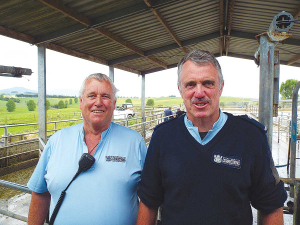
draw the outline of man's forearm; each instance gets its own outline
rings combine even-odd
[[[269,214],[261,213],[262,217],[262,219],[263,225],[283,225],[283,208],[279,208],[270,213]]]
[[[28,225],[40,225],[44,224],[45,220],[46,217],[49,209],[51,196],[50,196],[49,192],[41,193],[32,192],[31,202],[30,205],[28,217]]]
[[[155,225],[157,216],[157,213],[158,209],[153,209],[148,207],[140,201],[139,210],[137,220],[137,224],[135,225]]]

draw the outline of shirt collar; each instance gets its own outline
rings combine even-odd
[[[112,122],[111,122],[108,128],[102,132],[101,137],[101,138],[100,142],[105,139],[105,138],[111,129],[112,127]],[[84,141],[84,135],[85,135],[83,123],[82,122],[81,132],[80,132],[83,143]]]
[[[220,115],[218,119],[213,125],[212,129],[209,131],[214,131],[214,130],[222,128],[224,124],[225,123],[227,118],[226,114],[224,114],[221,110],[220,108]],[[193,121],[190,121],[187,117],[187,115],[185,115],[184,120],[185,124],[187,128],[195,128],[195,127],[192,122]]]

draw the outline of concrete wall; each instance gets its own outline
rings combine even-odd
[[[22,141],[13,144],[6,147],[0,147],[0,176],[17,171],[23,169],[31,167],[36,165],[39,158],[38,143],[38,139],[30,139],[32,140]]]

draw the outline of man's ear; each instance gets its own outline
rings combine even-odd
[[[181,96],[182,96],[181,88],[178,86],[177,86]]]
[[[219,91],[219,96],[223,95],[222,94],[223,89],[224,85],[224,80]]]
[[[82,99],[83,98],[79,97],[80,108],[82,111]]]

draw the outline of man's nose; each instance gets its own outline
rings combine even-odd
[[[100,106],[102,105],[102,97],[101,96],[97,96],[95,100],[95,105]]]
[[[205,95],[205,87],[204,89],[203,85],[199,84],[197,84],[195,88],[194,96],[198,98],[204,97]]]

